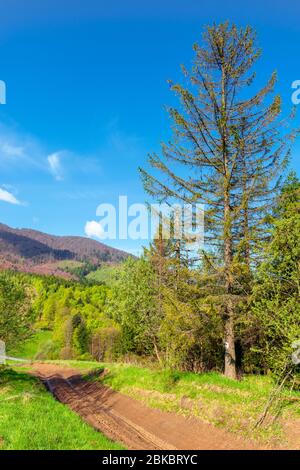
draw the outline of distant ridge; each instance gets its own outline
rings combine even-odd
[[[12,228],[6,225],[0,223],[0,268],[5,269],[13,269],[26,272],[31,272],[41,274],[52,274],[64,277],[75,277],[61,269],[61,262],[66,260],[87,263],[97,266],[103,263],[108,263],[115,264],[120,262],[130,256],[128,253],[108,246],[95,240],[78,236],[59,236],[47,234],[36,230],[21,228],[23,229]]]

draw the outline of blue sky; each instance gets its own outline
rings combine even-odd
[[[119,195],[128,195],[129,203],[142,202],[146,199],[136,168],[145,162],[147,153],[159,150],[159,143],[169,136],[169,121],[164,106],[175,102],[167,83],[167,79],[180,80],[180,63],[190,65],[193,56],[192,44],[199,39],[204,25],[228,19],[242,25],[250,24],[257,30],[259,44],[263,50],[263,56],[257,67],[257,85],[262,84],[274,69],[278,71],[279,79],[277,90],[282,95],[286,112],[291,108],[291,83],[300,79],[299,45],[300,33],[300,3],[294,0],[278,1],[251,1],[246,4],[236,1],[216,0],[209,2],[192,1],[76,0],[14,0],[6,1],[0,0],[1,21],[0,38],[0,79],[5,81],[7,88],[7,104],[0,107],[0,221],[15,227],[29,227],[60,235],[83,235],[86,221],[96,219],[96,207],[101,203],[116,203]],[[138,249],[145,242],[120,240],[109,244],[131,251]],[[294,147],[291,166],[300,172],[299,155],[300,145]],[[299,115],[294,124],[300,125]]]

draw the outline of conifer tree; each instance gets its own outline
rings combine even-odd
[[[203,35],[203,45],[194,45],[195,57],[191,72],[183,68],[187,86],[171,83],[171,88],[181,101],[181,109],[169,108],[172,124],[173,136],[170,142],[162,144],[161,155],[151,154],[148,161],[153,170],[140,169],[145,189],[151,196],[160,201],[180,200],[184,203],[201,203],[205,205],[205,230],[206,247],[215,259],[222,286],[222,315],[224,330],[225,376],[236,378],[235,325],[237,312],[236,305],[241,293],[240,279],[241,263],[250,267],[254,241],[263,231],[263,215],[268,208],[276,190],[276,176],[289,155],[289,140],[293,135],[283,137],[279,117],[281,110],[280,97],[272,95],[277,76],[273,74],[261,90],[250,96],[248,91],[255,77],[252,68],[260,55],[256,45],[255,35],[250,27],[242,28],[225,23],[207,28]]]

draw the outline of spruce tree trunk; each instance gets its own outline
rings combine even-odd
[[[230,208],[229,188],[225,186],[224,203],[224,257],[225,279],[225,297],[224,332],[224,337],[225,357],[224,372],[225,376],[236,380],[236,358],[235,347],[234,316],[234,307],[232,297],[232,289],[233,285],[232,272],[233,248],[232,243],[232,227]]]
[[[231,188],[231,176],[229,168],[227,142],[228,133],[227,110],[225,83],[225,70],[222,64],[221,106],[222,112],[222,144],[224,167],[225,172],[224,175],[224,231],[223,235],[224,239],[224,259],[225,281],[225,297],[224,332],[224,344],[225,348],[224,367],[224,373],[226,377],[236,379],[236,362],[235,345],[234,322],[234,307],[232,299],[232,290],[233,284],[232,273],[233,251],[232,218],[230,202]]]
[[[234,321],[234,312],[232,302],[229,298],[226,307],[224,344],[225,342],[225,363],[224,372],[225,376],[234,379],[237,377],[236,370],[236,359],[235,344]]]

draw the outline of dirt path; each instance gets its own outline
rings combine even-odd
[[[129,449],[163,450],[227,449],[252,449],[256,448],[253,443],[245,441],[225,431],[203,422],[195,418],[186,418],[180,415],[149,408],[137,401],[113,390],[99,383],[87,382],[83,380],[78,370],[51,364],[33,364],[33,373],[39,377],[58,400],[67,405],[78,414],[87,422],[113,440],[121,442]]]

